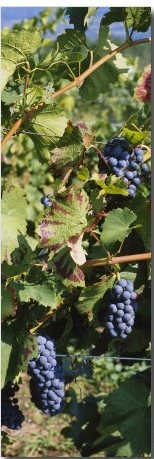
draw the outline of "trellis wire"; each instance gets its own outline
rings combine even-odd
[[[113,356],[109,356],[99,355],[101,356],[92,355],[74,354],[57,354],[57,357],[61,357],[74,358],[81,358],[85,360],[93,359],[97,359],[101,358],[106,359],[121,360],[138,361],[150,361],[151,363],[151,358],[128,357]]]

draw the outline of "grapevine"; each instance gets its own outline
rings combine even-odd
[[[70,455],[92,456],[143,457],[150,455],[150,412],[151,306],[150,290],[151,280],[151,141],[150,137],[151,101],[150,31],[151,11],[149,7],[128,7],[118,8],[90,7],[46,8],[31,19],[2,30],[2,262],[2,428],[4,457],[16,455],[16,446],[9,444],[9,438],[14,441],[17,429],[20,455],[42,456],[65,455],[65,441],[71,445]],[[113,32],[118,23],[124,35],[118,45]],[[96,16],[99,29],[94,40],[90,35]],[[31,441],[31,429],[34,436]]]

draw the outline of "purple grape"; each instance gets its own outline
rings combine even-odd
[[[142,163],[141,166],[141,171],[146,174],[149,172],[149,169],[147,164],[146,163]]]
[[[109,165],[114,166],[118,165],[117,164],[117,159],[113,157],[110,157],[108,160]]]
[[[125,176],[128,180],[132,180],[134,176],[132,171],[128,170],[127,172],[126,170]]]
[[[121,279],[118,281],[118,285],[119,285],[123,288],[125,288],[127,284],[127,281],[125,279]]]
[[[57,412],[61,412],[63,406],[64,388],[64,376],[61,364],[55,360],[55,356],[56,358],[55,343],[53,339],[48,336],[42,336],[40,335],[37,337],[38,341],[38,357],[30,360],[28,367],[28,372],[31,376],[30,383],[30,389],[32,402],[42,411],[46,414],[50,414],[53,415]]]
[[[19,386],[9,381],[8,381],[1,391],[1,425],[13,430],[18,430],[22,427],[22,423],[25,419],[23,414],[20,410],[17,403],[18,403],[18,399],[14,397],[16,391],[18,390]]]
[[[139,186],[141,182],[140,178],[139,177],[135,177],[134,179],[133,177],[133,184],[137,186]]]
[[[134,291],[134,285],[132,281],[121,278],[116,284],[109,292],[109,300],[108,309],[109,313],[106,319],[106,326],[111,337],[114,338],[116,337],[125,338],[131,333],[133,324],[134,324],[136,305],[137,304],[135,300],[137,295]],[[119,295],[121,300],[124,301],[119,301]],[[113,301],[114,298],[114,303]]]

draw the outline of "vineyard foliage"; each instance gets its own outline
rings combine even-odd
[[[2,389],[8,382],[17,383],[22,381],[22,373],[28,370],[29,359],[36,359],[38,350],[37,335],[46,334],[55,341],[57,354],[78,354],[110,357],[140,359],[146,360],[138,364],[131,376],[129,370],[108,395],[101,391],[104,369],[100,374],[100,392],[88,394],[78,401],[75,389],[68,386],[75,379],[69,359],[59,357],[58,362],[63,363],[65,386],[63,412],[70,414],[70,424],[61,431],[65,437],[71,437],[77,449],[83,457],[103,452],[107,456],[145,457],[150,454],[150,296],[150,189],[151,150],[150,145],[150,39],[144,37],[151,24],[151,12],[149,7],[111,7],[105,15],[103,8],[72,8],[46,8],[38,16],[14,25],[12,29],[2,29],[2,217]],[[133,282],[138,305],[132,330],[125,339],[111,336],[106,326],[108,295],[120,278]],[[128,157],[137,147],[142,150],[145,167],[139,164],[140,182],[135,187],[134,197],[129,194],[128,181],[117,175],[107,163],[104,154],[104,147],[112,138],[124,138],[128,146]],[[87,32],[98,10],[100,10],[100,23],[97,41],[87,38]],[[111,32],[117,22],[122,23],[126,38],[118,46]],[[77,362],[77,375],[83,376],[83,366]],[[91,361],[91,371],[84,374],[84,378],[93,378]],[[63,26],[64,31],[58,35],[58,25]],[[65,26],[65,17],[69,17],[69,26]],[[129,360],[125,364],[133,365],[134,361]],[[100,162],[104,164],[104,171],[99,166]]]

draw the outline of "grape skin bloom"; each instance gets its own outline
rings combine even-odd
[[[135,318],[135,313],[137,309],[137,303],[135,300],[137,296],[134,290],[134,285],[132,281],[124,279],[120,279],[116,284],[110,291],[108,309],[109,312],[106,318],[106,327],[111,337],[114,338],[118,337],[124,339],[131,333]],[[114,303],[112,302],[114,298]]]
[[[30,386],[31,398],[34,403],[38,409],[42,410],[45,414],[49,414],[53,415],[57,413],[62,411],[63,406],[64,390],[64,376],[62,367],[61,363],[56,361],[56,355],[55,344],[54,340],[47,335],[37,335],[38,345],[38,357],[29,361],[28,372],[31,377],[30,382]]]

